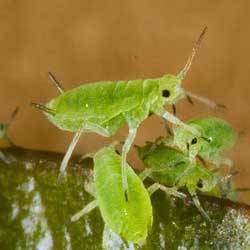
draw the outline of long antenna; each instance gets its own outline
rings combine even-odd
[[[61,94],[64,93],[64,87],[63,89],[62,85],[51,72],[48,72],[49,79],[53,82],[58,90]]]
[[[44,105],[36,103],[31,102],[31,106],[32,106],[38,109],[50,114],[54,116],[55,114],[56,116],[56,111],[47,107]]]
[[[191,54],[188,59],[186,64],[179,74],[178,73],[178,77],[182,80],[186,77],[186,75],[190,68],[192,64],[194,58],[200,46],[202,40],[207,30],[207,26],[205,26],[205,27],[201,33],[192,50]]]

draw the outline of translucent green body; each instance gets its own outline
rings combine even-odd
[[[93,83],[85,84],[64,93],[56,98],[51,100],[46,106],[56,113],[53,115],[46,113],[49,119],[53,124],[62,129],[74,132],[81,128],[95,132],[104,136],[112,136],[126,121],[130,127],[136,127],[152,112],[157,112],[166,104],[170,104],[174,103],[184,96],[183,91],[180,86],[181,82],[177,76],[167,75],[161,78],[141,80],[121,81],[104,81]],[[162,97],[162,90],[168,90],[170,94],[168,97]]]
[[[134,172],[128,164],[126,169],[128,182],[128,195],[129,199],[127,202],[124,196],[124,191],[122,187],[121,164],[121,158],[115,151],[114,146],[102,148],[94,157],[94,179],[97,202],[101,212],[103,220],[108,227],[123,238],[128,241],[136,243],[144,242],[148,234],[148,231],[151,227],[153,218],[152,215],[152,208],[150,198],[148,193],[139,177]]]
[[[197,154],[204,159],[213,163],[220,166],[222,160],[221,155],[224,151],[229,150],[235,143],[238,137],[237,133],[231,125],[227,122],[225,120],[214,117],[209,118],[201,119],[194,119],[187,122],[187,124],[194,127],[201,132],[201,136],[196,138],[196,143],[193,143],[194,136],[190,133],[180,127],[174,127],[173,145],[175,145],[183,151],[185,152],[189,151],[189,152],[194,158]],[[187,143],[190,146],[187,149]]]
[[[179,188],[187,188],[191,194],[195,194],[197,190],[204,193],[208,193],[215,196],[221,196],[219,184],[221,179],[217,176],[211,172],[207,170],[199,164],[190,162],[188,157],[184,154],[173,148],[166,146],[162,143],[158,145],[153,143],[147,143],[146,147],[138,148],[138,155],[143,161],[146,167],[151,169],[150,177],[155,181],[164,184],[168,186],[176,186]]]

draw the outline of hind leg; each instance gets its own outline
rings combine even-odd
[[[92,210],[98,206],[97,201],[98,200],[93,200],[93,201],[89,203],[81,210],[77,213],[71,217],[71,222],[75,222],[81,218],[83,216],[87,214],[92,211]]]
[[[148,190],[150,196],[159,189],[166,193],[168,195],[169,195],[181,198],[181,199],[186,198],[186,195],[184,193],[178,192],[176,187],[170,187],[172,188],[165,187],[165,186],[158,183],[155,183],[150,186],[149,186],[147,190]]]

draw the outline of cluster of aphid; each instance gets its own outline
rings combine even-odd
[[[229,184],[230,175],[221,178],[216,171],[224,163],[232,166],[231,161],[222,157],[223,152],[233,146],[237,137],[237,133],[228,123],[221,119],[213,118],[194,120],[185,123],[164,109],[164,105],[171,105],[175,108],[175,104],[181,99],[187,97],[190,102],[195,99],[213,107],[218,107],[219,105],[203,97],[198,96],[182,88],[182,82],[186,75],[207,28],[205,28],[198,39],[184,68],[177,76],[168,74],[159,78],[142,80],[120,81],[104,81],[86,84],[65,92],[60,84],[51,73],[49,75],[61,94],[45,105],[32,103],[34,106],[42,110],[53,124],[61,129],[70,131],[75,133],[61,164],[59,178],[60,179],[65,175],[67,164],[82,133],[87,132],[94,132],[103,136],[111,137],[127,122],[130,131],[122,146],[121,155],[117,153],[113,144],[100,150],[93,156],[94,162],[94,192],[95,200],[90,203],[71,219],[75,221],[98,206],[106,226],[127,241],[138,243],[144,241],[152,224],[152,210],[150,195],[159,189],[170,195],[185,198],[186,194],[179,191],[180,188],[186,188],[190,194],[195,205],[206,219],[211,220],[200,204],[196,191],[222,197]],[[150,114],[155,114],[174,124],[168,137],[158,139],[154,142],[148,143],[143,147],[137,147],[138,155],[145,165],[146,169],[138,176],[127,163],[126,158],[135,138],[138,127]],[[147,177],[151,178],[155,183],[146,189],[142,181]],[[215,168],[211,170],[207,168],[206,162],[214,164]]]

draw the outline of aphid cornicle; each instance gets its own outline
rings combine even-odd
[[[167,137],[165,143],[169,145],[171,144],[177,147],[183,152],[189,153],[190,160],[195,160],[196,155],[203,160],[211,163],[218,167],[222,164],[229,165],[231,168],[233,164],[231,160],[222,156],[223,153],[231,148],[235,143],[238,137],[238,135],[234,128],[227,122],[225,120],[215,117],[209,117],[211,118],[197,119],[192,119],[186,123],[200,131],[200,136],[195,136],[179,127],[173,127],[173,135],[170,139],[170,141]]]
[[[114,145],[111,145],[98,151],[94,156],[94,188],[95,200],[90,203],[82,210],[72,217],[71,221],[76,221],[82,216],[90,212],[94,208],[98,206],[105,224],[110,229],[128,242],[139,243],[144,242],[151,227],[153,218],[152,213],[152,208],[149,195],[140,178],[136,175],[131,167],[127,163],[125,169],[128,179],[128,194],[131,199],[127,202],[124,196],[124,193],[122,185],[122,178],[120,165],[121,163],[121,156],[116,153]]]
[[[198,191],[204,193],[215,196],[220,197],[226,195],[222,189],[227,181],[227,177],[221,177],[210,171],[206,169],[198,163],[194,162],[190,162],[189,157],[177,150],[173,148],[169,147],[165,145],[161,142],[160,144],[148,142],[144,147],[140,147],[136,146],[138,153],[139,157],[144,163],[146,168],[141,174],[142,176],[151,178],[155,181],[165,185],[169,187],[186,188],[190,194],[196,206],[203,216],[209,220],[209,217],[200,204],[197,194]]]
[[[158,78],[152,79],[121,81],[102,81],[83,85],[68,91],[64,92],[59,83],[55,81],[61,95],[51,100],[46,106],[39,104],[32,104],[36,107],[44,111],[48,118],[53,124],[61,129],[70,131],[75,133],[74,137],[65,155],[60,168],[60,177],[64,175],[69,159],[82,133],[87,132],[93,132],[108,137],[112,136],[126,123],[128,124],[129,132],[122,149],[122,164],[121,162],[123,181],[122,181],[125,194],[128,188],[126,174],[125,170],[127,154],[135,138],[138,127],[151,113],[158,115],[170,122],[179,126],[189,131],[194,135],[199,135],[197,129],[187,125],[163,108],[165,104],[174,104],[187,95],[181,85],[190,67],[196,52],[205,33],[206,27],[197,41],[185,66],[177,76],[168,74]]]

